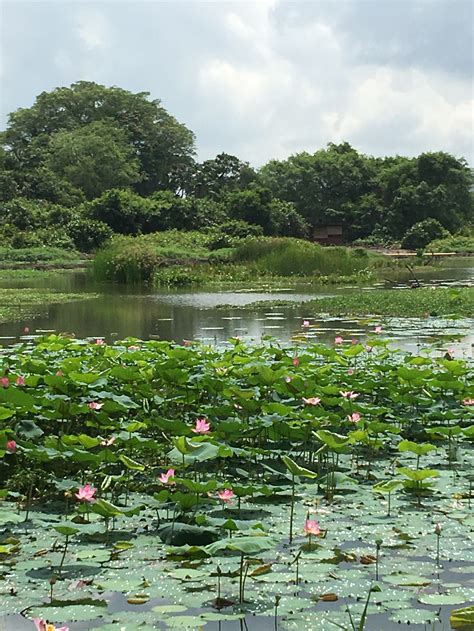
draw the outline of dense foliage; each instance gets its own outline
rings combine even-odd
[[[98,248],[113,232],[124,234],[141,234],[168,229],[197,230],[236,220],[260,227],[265,235],[311,238],[314,227],[329,224],[342,224],[344,240],[349,243],[359,239],[373,245],[397,243],[417,223],[434,220],[451,233],[473,222],[473,205],[471,192],[472,174],[465,161],[443,152],[425,153],[415,158],[396,157],[375,158],[361,154],[347,143],[332,144],[311,154],[303,152],[282,160],[272,160],[257,171],[238,157],[223,153],[201,163],[195,161],[194,135],[146,93],[135,94],[116,87],[109,88],[92,82],[80,81],[71,85],[40,94],[32,107],[20,109],[10,115],[7,128],[1,135],[0,158],[0,233],[4,241],[15,247],[33,245],[39,242],[89,251]],[[87,225],[92,220],[102,223]]]
[[[360,629],[438,623],[441,606],[465,607],[472,599],[473,404],[473,362],[390,351],[377,326],[367,346],[336,339],[333,347],[308,342],[288,348],[272,342],[250,347],[237,340],[222,348],[129,339],[110,346],[99,340],[94,343],[54,336],[1,351],[0,466],[3,482],[0,510],[1,615],[22,613],[25,618],[41,617],[57,624],[79,621],[105,627],[195,628],[197,623],[250,619],[256,627],[273,619],[287,629],[330,628],[329,620],[348,630],[352,618]],[[473,621],[473,610],[450,614]]]

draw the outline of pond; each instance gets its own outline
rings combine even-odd
[[[68,292],[99,293],[99,298],[49,306],[46,314],[27,323],[19,322],[0,325],[0,336],[6,344],[10,336],[17,339],[26,324],[34,331],[50,330],[73,333],[78,337],[103,337],[109,341],[131,337],[142,339],[165,339],[179,342],[190,339],[200,340],[214,345],[235,336],[258,341],[264,336],[271,336],[286,341],[301,333],[301,323],[308,318],[311,323],[311,335],[322,341],[332,341],[336,335],[363,339],[366,331],[374,325],[362,320],[314,316],[303,303],[293,307],[268,306],[268,302],[285,300],[298,303],[320,297],[345,294],[377,288],[407,287],[411,276],[408,271],[396,284],[390,281],[364,287],[313,287],[306,285],[262,291],[243,286],[240,290],[161,290],[96,284],[83,272],[68,273],[34,281],[2,281],[2,287],[46,287]],[[436,318],[410,319],[393,318],[383,321],[384,327],[394,344],[413,350],[424,344],[446,339],[459,333],[460,339],[448,346],[457,353],[470,353],[474,338],[472,334],[474,321],[454,322]],[[454,259],[442,262],[438,267],[417,273],[417,277],[425,284],[451,285],[471,283],[474,278],[474,258]],[[256,307],[251,304],[260,301],[267,301],[267,307]]]
[[[159,341],[106,345],[54,336],[28,345],[21,344],[0,351],[9,364],[0,388],[0,411],[6,429],[0,430],[0,461],[7,488],[0,505],[0,630],[32,631],[33,616],[69,625],[71,631],[110,630],[301,631],[351,630],[349,614],[364,631],[448,629],[453,610],[472,607],[468,624],[454,628],[472,631],[474,595],[474,477],[473,361],[414,356],[388,351],[383,338],[371,334],[372,352],[361,344],[310,344],[297,348],[235,343],[206,348],[196,343],[186,348]],[[367,625],[359,625],[369,595]],[[13,448],[4,441],[15,437]]]

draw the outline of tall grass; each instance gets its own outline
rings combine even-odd
[[[317,244],[301,240],[289,238],[259,238],[247,240],[236,247],[234,258],[235,262],[253,262],[259,270],[273,273],[280,276],[300,276],[340,274],[348,276],[366,269],[370,265],[370,260],[365,250],[359,249],[353,250],[343,247],[323,247]]]

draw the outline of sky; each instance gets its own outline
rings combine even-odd
[[[474,164],[473,85],[474,55],[474,1],[468,0],[298,0],[201,1],[115,0],[85,2],[81,0],[1,0],[0,130],[6,127],[8,112],[32,105],[37,94],[84,79],[137,92],[146,91],[195,133],[198,159],[210,159],[224,150],[258,167],[273,158],[282,159],[301,151],[313,152],[331,142],[347,141],[364,153],[380,156],[398,154],[412,156],[425,151],[447,151]]]

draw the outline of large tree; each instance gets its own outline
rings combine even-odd
[[[221,153],[214,158],[197,165],[190,183],[190,191],[198,198],[207,197],[213,199],[220,199],[226,194],[230,192],[244,189],[252,182],[256,179],[256,173],[247,162],[243,162],[235,156],[225,153]]]
[[[10,115],[7,129],[2,135],[2,144],[6,152],[6,167],[15,172],[20,190],[38,179],[38,172],[45,168],[50,159],[51,148],[58,134],[71,133],[93,124],[101,123],[110,125],[120,132],[139,165],[140,178],[136,180],[134,187],[141,194],[149,194],[157,190],[179,190],[184,187],[194,163],[194,134],[180,123],[162,107],[159,100],[150,100],[148,92],[132,93],[117,87],[106,87],[93,82],[82,81],[39,95],[32,107],[20,109]],[[26,193],[35,194],[35,186]]]

